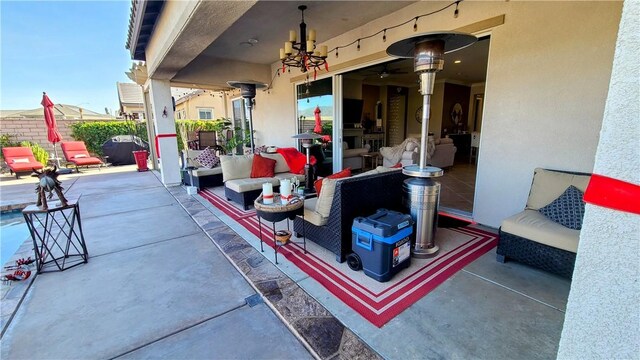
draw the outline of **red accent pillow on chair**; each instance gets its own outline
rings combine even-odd
[[[351,167],[344,169],[341,171],[328,176],[325,178],[334,179],[350,177],[351,175]],[[318,196],[320,196],[320,193],[322,185],[322,181],[324,178],[320,179],[319,179],[314,182],[314,187],[316,190]]]
[[[255,154],[253,158],[251,175],[249,176],[252,178],[270,177],[274,177],[274,171],[276,163],[276,160],[271,159],[263,157],[257,154]]]

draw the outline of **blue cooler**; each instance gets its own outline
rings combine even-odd
[[[413,221],[410,215],[380,208],[375,214],[367,217],[355,217],[352,227],[352,253],[347,258],[348,265],[353,270],[363,269],[366,275],[381,282],[388,281],[397,273],[410,265],[411,253],[411,244],[410,237],[413,232]]]

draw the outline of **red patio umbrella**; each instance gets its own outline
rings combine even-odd
[[[60,168],[60,164],[59,159],[57,153],[56,144],[62,140],[62,136],[58,130],[53,110],[54,105],[53,103],[46,94],[46,92],[43,92],[43,96],[41,104],[44,108],[44,115],[45,123],[47,127],[47,137],[49,141],[53,144],[56,161],[58,168]]]
[[[322,132],[321,115],[321,111],[319,107],[318,105],[314,111],[315,119],[315,123],[314,132],[318,134],[321,134]]]

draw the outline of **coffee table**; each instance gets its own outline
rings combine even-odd
[[[263,240],[261,222],[261,218],[272,223],[273,238],[275,257],[275,263],[278,264],[278,249],[281,247],[286,245],[286,243],[280,243],[276,238],[276,234],[275,223],[285,220],[287,221],[287,229],[291,234],[289,220],[294,220],[297,215],[301,215],[304,223],[304,197],[296,195],[293,195],[294,200],[287,204],[282,204],[278,193],[274,193],[274,204],[264,204],[263,198],[261,194],[254,202],[254,204],[259,224],[259,232],[261,252],[264,252],[263,245]],[[303,225],[303,246],[304,252],[306,255],[306,240],[305,229]]]

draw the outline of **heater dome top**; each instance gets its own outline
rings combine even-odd
[[[252,80],[241,80],[237,81],[227,81],[227,84],[232,87],[236,88],[240,88],[244,85],[255,85],[256,90],[257,89],[266,88],[267,84],[260,82]]]
[[[447,53],[461,49],[471,45],[477,41],[477,37],[467,33],[449,31],[447,32],[428,32],[416,35],[409,38],[397,41],[389,46],[386,51],[388,55],[404,58],[413,58],[416,44],[423,42],[439,40],[444,41],[444,52]]]

